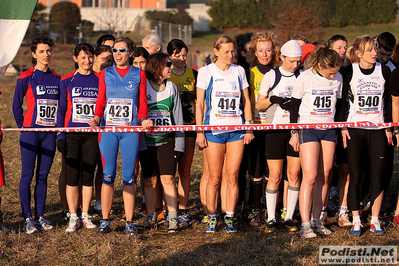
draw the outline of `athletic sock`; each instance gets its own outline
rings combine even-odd
[[[287,211],[286,215],[284,219],[285,221],[289,219],[291,219],[292,220],[296,205],[298,200],[300,187],[294,187],[288,186],[287,201]]]
[[[303,228],[307,226],[310,226],[310,222],[304,222],[306,223],[301,223],[301,227]]]
[[[211,218],[208,220],[216,219],[216,214],[210,215],[212,214],[209,214],[209,218]]]
[[[169,221],[172,219],[177,219],[177,211],[169,211]]]
[[[327,206],[323,206],[322,209],[322,211],[320,215],[320,220],[324,223],[327,217]]]
[[[77,217],[77,213],[74,213],[70,215],[70,218],[76,219]]]
[[[255,211],[259,211],[261,207],[261,200],[263,189],[263,182],[261,181],[254,181],[252,182],[253,190],[253,203],[252,201],[253,208]]]
[[[226,217],[230,217],[233,218],[234,216],[234,212],[232,212],[226,211]]]
[[[275,219],[275,215],[276,207],[277,200],[278,190],[272,190],[266,189],[266,203],[268,216],[267,221],[271,221],[271,220]]]
[[[340,206],[339,209],[339,216],[346,213],[347,209],[347,206]]]
[[[361,224],[361,221],[360,216],[353,216],[353,224],[352,222],[353,225],[357,223]]]
[[[372,224],[379,221],[379,220],[378,216],[371,216],[371,219],[370,224]]]
[[[88,213],[83,213],[82,211],[82,216],[81,214],[82,219],[87,218],[88,218]]]

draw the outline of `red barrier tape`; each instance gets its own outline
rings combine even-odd
[[[137,132],[163,132],[186,131],[197,131],[220,130],[280,130],[289,129],[287,130],[296,129],[331,129],[352,127],[363,128],[365,127],[370,128],[384,128],[396,126],[399,126],[398,122],[381,123],[361,122],[338,122],[334,123],[304,123],[282,124],[262,124],[240,125],[199,125],[165,126],[154,127],[149,130],[144,130],[141,126],[121,127],[80,127],[46,128],[2,128],[3,131],[17,131],[40,132],[70,132],[91,133],[110,132],[114,133]]]

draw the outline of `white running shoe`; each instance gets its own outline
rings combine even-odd
[[[91,221],[91,219],[87,216],[88,217],[84,217],[80,218],[82,219],[83,226],[88,229],[92,229],[97,228],[95,224]]]
[[[73,218],[71,216],[67,229],[66,227],[66,232],[70,233],[75,232],[79,229],[81,225],[80,223],[80,219],[79,217]]]

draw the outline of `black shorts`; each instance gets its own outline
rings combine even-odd
[[[99,156],[98,133],[66,133],[67,155],[65,156],[65,160],[67,168],[67,185],[72,186],[78,186],[79,182],[80,174],[82,173],[83,186],[93,186],[94,173],[97,161]]]
[[[259,130],[261,131],[253,131],[253,133],[255,137],[250,143],[248,146],[249,166],[251,176],[255,178],[260,178],[264,176],[268,177],[268,169],[266,164],[265,151],[265,131]]]
[[[156,174],[163,175],[175,175],[176,169],[176,162],[174,156],[174,148],[175,144],[174,140],[167,142],[169,143],[159,146],[148,146],[147,144],[147,149],[139,152],[139,159],[141,164],[143,176],[144,178],[148,178],[158,175]]]
[[[185,131],[184,133],[185,137],[191,137],[196,138],[197,134],[197,132],[195,131]]]
[[[290,130],[274,130],[266,132],[266,158],[272,160],[284,159],[288,156],[293,157],[299,157],[299,153],[294,151],[293,147],[289,143],[291,136]]]

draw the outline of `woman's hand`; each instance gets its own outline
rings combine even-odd
[[[244,144],[248,144],[255,138],[253,134],[252,130],[247,130],[244,136]]]
[[[386,128],[385,131],[388,143],[388,144],[393,146],[394,145],[392,135],[392,133],[390,128]]]
[[[347,140],[350,140],[351,138],[347,128],[342,128],[341,132],[343,140],[343,147],[346,148],[347,148]]]
[[[289,143],[293,148],[295,152],[299,152],[300,148],[299,135],[298,133],[293,133],[295,134],[291,134],[291,138],[289,142]]]
[[[100,118],[97,116],[95,116],[89,120],[88,124],[92,127],[94,127],[98,125],[100,121]]]
[[[146,119],[142,120],[141,124],[144,129],[149,129],[153,127],[153,121],[150,119]]]
[[[197,132],[197,136],[196,141],[200,148],[205,148],[209,145],[207,145],[207,141],[204,133],[202,132]]]

